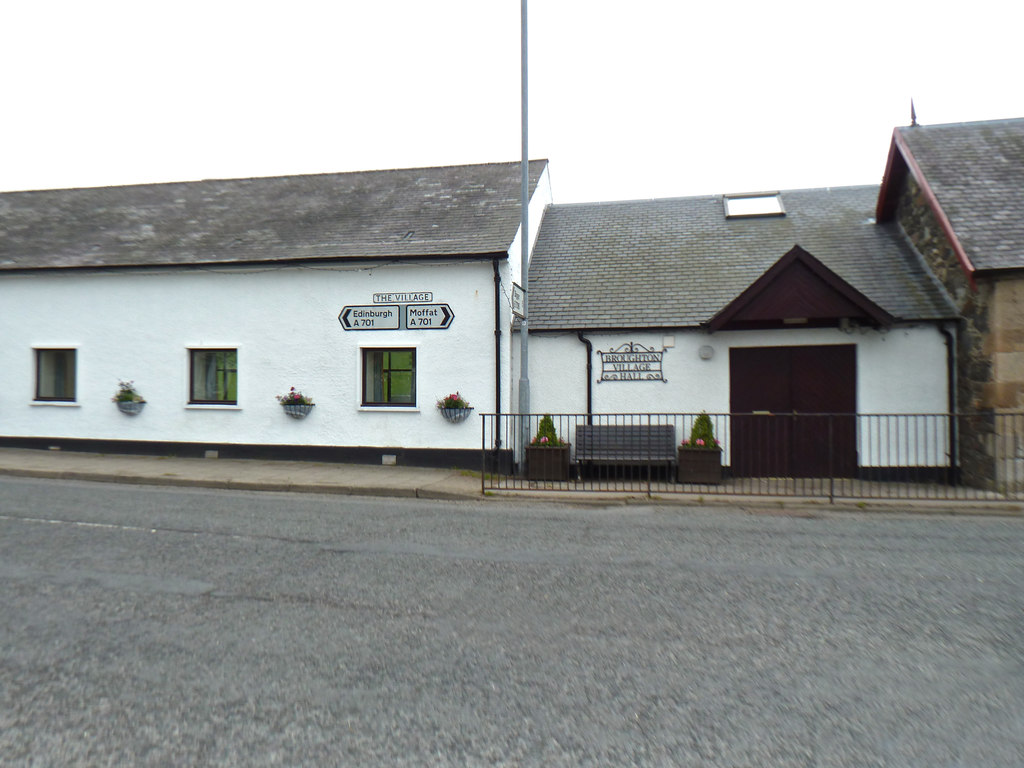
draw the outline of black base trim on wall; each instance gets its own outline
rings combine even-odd
[[[902,467],[858,467],[857,478],[861,480],[877,482],[901,482],[925,484],[934,484],[954,486],[961,484],[960,472],[959,468],[912,466]]]
[[[216,451],[218,458],[308,461],[382,465],[384,456],[394,456],[396,465],[449,469],[453,468],[480,471],[481,458],[479,449],[440,449],[389,447],[292,445],[176,442],[168,441],[133,441],[46,437],[22,437],[0,436],[0,447],[75,451],[79,452],[205,458],[208,451]]]

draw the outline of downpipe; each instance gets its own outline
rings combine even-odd
[[[585,345],[587,350],[586,369],[586,405],[587,425],[593,424],[592,388],[593,384],[593,343],[583,335],[583,330],[578,330],[577,335],[578,339]]]

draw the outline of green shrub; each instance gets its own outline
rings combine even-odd
[[[705,412],[701,412],[694,420],[691,430],[689,441],[683,441],[683,446],[693,448],[702,448],[711,450],[719,448],[719,444],[714,435],[714,430],[712,421],[709,415]]]
[[[531,443],[533,446],[556,447],[564,446],[564,442],[558,437],[553,419],[550,415],[544,415],[540,420],[537,432]]]

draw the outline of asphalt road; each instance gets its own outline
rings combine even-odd
[[[154,488],[0,478],[0,764],[6,766],[477,766],[1022,766],[1024,758],[1024,519],[847,512],[792,516],[769,502],[758,510],[643,506],[586,507],[524,502],[453,503]]]

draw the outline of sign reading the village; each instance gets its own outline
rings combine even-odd
[[[344,306],[338,317],[340,323],[345,330],[397,330],[400,326],[400,307],[396,305],[375,305],[371,306]]]
[[[407,329],[447,329],[455,316],[448,304],[417,304],[405,306],[406,325]]]
[[[373,304],[384,304],[427,303],[433,301],[433,293],[429,291],[421,291],[417,292],[373,293]]]
[[[605,352],[596,352],[601,358],[601,375],[597,382],[612,381],[666,381],[663,375],[662,363],[665,350],[658,350],[633,342],[629,342]]]

